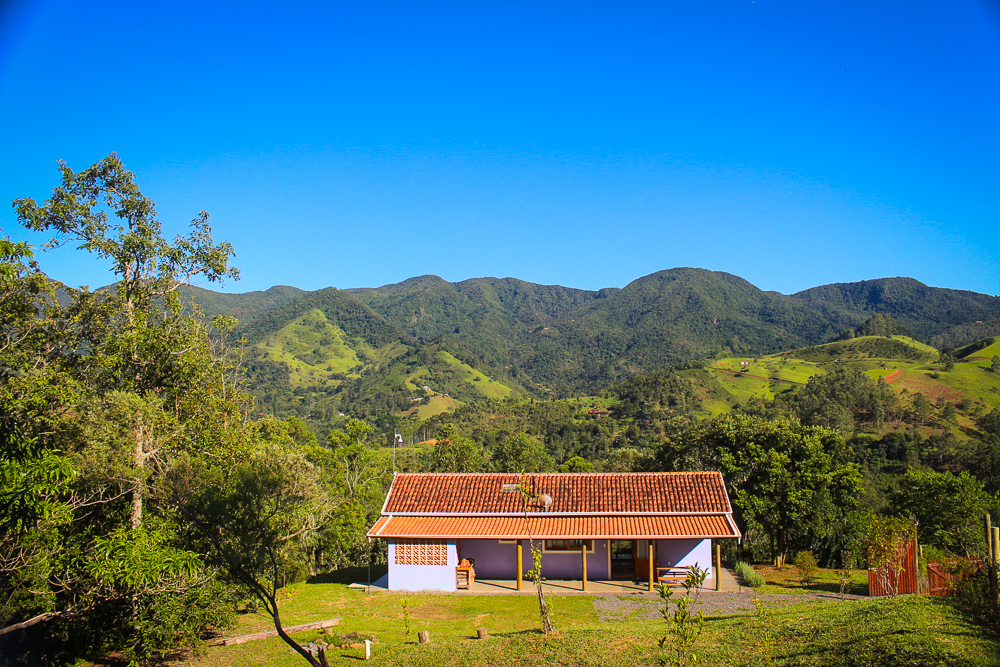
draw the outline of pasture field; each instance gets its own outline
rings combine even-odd
[[[995,408],[1000,408],[1000,374],[987,371],[975,365],[961,363],[955,365],[955,370],[948,372],[940,372],[938,381],[952,389],[965,394]]]
[[[312,309],[255,344],[266,360],[287,363],[290,373],[289,380],[293,387],[317,385],[324,387],[338,387],[341,381],[329,378],[332,373],[348,373],[370,363],[383,364],[404,353],[406,349],[398,340],[376,350],[363,341],[351,340],[341,328],[330,321],[320,309]]]
[[[416,415],[421,420],[425,420],[447,411],[453,411],[464,404],[452,398],[441,395],[435,395],[430,398],[428,403],[416,406],[401,413],[402,416]]]
[[[287,587],[282,594],[282,617],[287,625],[340,617],[342,621],[330,637],[317,630],[293,636],[298,642],[322,641],[332,645],[328,652],[331,663],[348,664],[363,659],[363,648],[338,648],[373,637],[371,665],[490,665],[520,667],[527,665],[637,666],[656,665],[662,654],[656,643],[666,632],[666,624],[658,615],[659,599],[640,595],[622,595],[620,600],[584,595],[548,595],[557,634],[546,637],[540,634],[537,601],[533,595],[478,596],[424,593],[372,593],[348,588],[342,583],[305,583]],[[893,599],[840,600],[832,597],[801,596],[804,601],[788,604],[788,597],[774,598],[766,590],[758,596],[772,618],[767,623],[756,615],[749,597],[738,607],[709,615],[697,645],[699,664],[742,667],[765,664],[786,665],[898,666],[909,665],[1000,665],[1000,643],[995,636],[976,626],[952,599],[909,596]],[[202,655],[185,657],[184,663],[196,667],[221,667],[253,665],[302,666],[306,663],[277,638],[235,646],[207,648]],[[270,629],[269,618],[247,613],[232,634],[242,634]],[[429,630],[432,642],[421,647],[416,641],[417,631]],[[475,638],[477,627],[487,627],[490,637],[484,641]],[[766,633],[774,638],[770,655],[761,638]],[[621,612],[608,615],[607,603],[620,606]]]
[[[995,356],[1000,356],[1000,340],[999,340],[982,349],[970,354],[964,358],[964,362],[983,368],[990,368],[992,365],[992,358]]]

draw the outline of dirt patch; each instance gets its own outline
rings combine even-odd
[[[897,382],[902,379],[902,369],[893,372],[883,377],[887,383],[893,383]]]
[[[955,403],[961,401],[964,396],[963,393],[945,385],[922,373],[916,372],[907,372],[894,382],[901,387],[907,389],[909,393],[921,393],[930,400],[935,401],[940,398]]]
[[[426,604],[414,608],[409,614],[411,618],[424,619],[447,620],[459,620],[467,618],[467,614],[456,613],[444,605],[432,604]]]

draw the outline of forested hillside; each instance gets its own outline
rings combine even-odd
[[[327,289],[309,293],[285,287],[241,295],[225,295],[195,288],[188,293],[209,315],[226,314],[240,318],[239,332],[247,336],[250,386],[267,413],[313,415],[403,413],[424,397],[445,394],[461,403],[490,395],[478,390],[468,370],[458,371],[439,351],[510,391],[538,398],[559,398],[602,391],[616,382],[666,366],[718,354],[761,355],[883,331],[860,329],[874,315],[892,316],[899,332],[946,350],[1000,332],[1000,298],[970,292],[930,287],[905,277],[821,286],[789,296],[760,290],[735,275],[681,267],[639,278],[623,288],[592,291],[532,284],[512,278],[478,278],[452,284],[436,276],[423,276],[376,288]],[[435,363],[419,365],[420,384],[398,363],[408,363],[425,345],[433,345]],[[420,413],[424,417],[456,406],[452,403],[437,401]]]

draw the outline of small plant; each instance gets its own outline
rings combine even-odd
[[[704,613],[699,611],[696,617],[691,610],[698,602],[702,586],[707,578],[708,570],[699,567],[697,563],[690,567],[686,579],[682,585],[685,590],[684,596],[674,597],[674,591],[665,584],[659,584],[659,594],[664,605],[661,612],[668,625],[668,634],[660,639],[658,644],[661,649],[667,651],[667,656],[661,656],[660,664],[681,667],[697,664],[697,656],[694,651],[694,646],[704,627]],[[676,607],[671,611],[672,606]]]
[[[756,589],[761,588],[766,582],[765,578],[760,574],[754,570],[752,566],[742,561],[737,561],[734,568],[737,574],[747,586]]]
[[[404,636],[407,637],[410,635],[410,618],[408,610],[408,598],[404,596],[402,599],[402,613],[404,624],[405,633]]]
[[[804,585],[809,586],[815,581],[818,566],[818,562],[814,554],[810,550],[798,552],[795,558],[795,565],[801,575],[801,579]]]
[[[841,566],[836,572],[840,589],[840,595],[842,600],[846,598],[846,595],[849,591],[852,584],[852,572],[854,568],[856,559],[854,553],[850,550],[843,550],[841,553]]]

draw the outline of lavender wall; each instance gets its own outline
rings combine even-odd
[[[701,568],[709,569],[709,574],[705,582],[714,581],[714,568],[712,568],[712,551],[710,539],[678,539],[674,540],[657,540],[657,561],[659,567],[683,567],[698,564]]]
[[[456,590],[456,568],[458,564],[456,543],[453,539],[448,542],[447,566],[415,565],[400,565],[395,563],[395,540],[388,539],[388,586],[389,590],[417,591],[424,590],[437,590],[452,591]]]
[[[502,544],[495,540],[482,540],[462,539],[460,546],[460,558],[475,559],[476,577],[483,579],[516,579],[516,544]],[[580,579],[582,574],[582,561],[580,552],[545,552],[542,557],[542,575],[549,579]],[[595,551],[587,553],[588,579],[592,580],[608,578],[608,540],[596,540]],[[532,568],[531,554],[528,540],[522,540],[523,569],[525,573]]]

